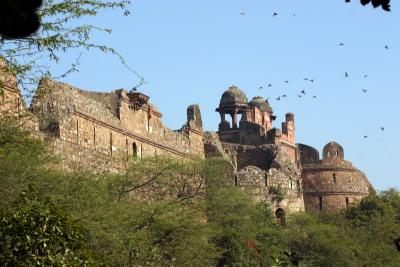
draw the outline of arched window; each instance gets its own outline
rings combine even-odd
[[[138,155],[138,152],[136,143],[134,142],[132,145],[132,154],[135,159]]]

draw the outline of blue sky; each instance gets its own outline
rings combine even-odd
[[[400,3],[392,2],[392,12],[388,13],[370,6],[364,7],[356,0],[349,4],[342,0],[289,0],[283,1],[273,0],[205,0],[201,1],[183,0],[138,0],[133,2],[130,17],[119,16],[118,11],[106,11],[88,22],[114,29],[112,34],[95,34],[94,41],[106,44],[118,50],[132,68],[142,75],[147,82],[140,90],[148,95],[164,115],[164,123],[171,128],[180,128],[186,119],[186,108],[189,104],[196,103],[200,104],[205,130],[217,130],[220,117],[215,111],[223,91],[233,84],[244,90],[250,100],[254,96],[270,97],[270,102],[277,117],[275,127],[279,127],[286,112],[294,112],[296,124],[296,141],[314,146],[319,150],[330,141],[335,140],[344,147],[346,159],[351,160],[354,165],[366,173],[375,188],[400,187],[399,154],[400,147],[398,133],[400,129],[399,121],[400,77],[400,36],[397,29],[400,24]],[[138,81],[137,77],[122,66],[117,57],[96,52],[84,52],[81,59],[80,71],[62,80],[83,89],[106,91],[121,88],[131,89]],[[283,93],[289,96],[279,102],[275,98]],[[67,54],[63,63],[72,62],[72,56]],[[297,96],[303,88],[307,94],[301,98]],[[316,79],[314,83],[305,81],[304,77]],[[59,71],[63,65],[54,68]],[[384,132],[380,130],[381,125],[385,128]],[[275,12],[279,14],[275,17],[271,16]],[[369,90],[364,95],[362,89]],[[345,78],[346,71],[350,77]],[[273,86],[266,88],[270,82]]]

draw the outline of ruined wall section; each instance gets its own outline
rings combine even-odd
[[[0,116],[7,117],[16,118],[21,125],[28,129],[34,130],[38,130],[38,120],[27,109],[24,100],[18,87],[16,76],[7,67],[7,63],[4,59],[0,58]]]
[[[41,82],[37,94],[32,102],[32,110],[40,119],[41,130],[50,133],[66,142],[97,151],[110,156],[144,157],[158,155],[165,155],[181,157],[189,157],[193,155],[204,157],[204,146],[197,143],[191,144],[191,135],[196,130],[196,138],[202,140],[202,131],[194,129],[186,128],[180,131],[173,131],[162,125],[161,114],[151,104],[145,104],[137,110],[130,109],[126,90],[117,90],[110,93],[100,93],[84,91],[65,84],[46,79]]]
[[[217,134],[211,133],[206,133],[205,138],[205,151],[207,157],[221,157],[231,164],[232,170],[232,184],[243,188],[251,193],[255,200],[262,202],[270,203],[274,213],[279,207],[289,214],[304,210],[304,203],[302,193],[302,187],[301,174],[295,163],[286,153],[284,148],[280,145],[273,145],[251,146],[220,142]],[[276,198],[276,192],[279,191],[283,194],[283,199]]]

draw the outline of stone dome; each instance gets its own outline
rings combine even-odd
[[[273,113],[273,111],[268,101],[264,99],[264,98],[260,96],[256,96],[249,102],[249,106],[252,107],[258,107],[262,112],[266,111],[270,113]]]
[[[229,89],[224,92],[221,98],[219,107],[223,107],[242,106],[246,105],[247,106],[248,101],[246,96],[244,92],[235,86],[231,86]]]
[[[330,142],[324,146],[323,151],[323,159],[332,158],[339,158],[344,159],[344,151],[343,147],[339,144],[335,142]]]

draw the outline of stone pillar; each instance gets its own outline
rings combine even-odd
[[[235,129],[237,129],[237,112],[236,109],[232,115],[232,127]]]
[[[225,113],[221,111],[218,113],[220,113],[221,121],[222,122],[226,121],[225,120]]]

